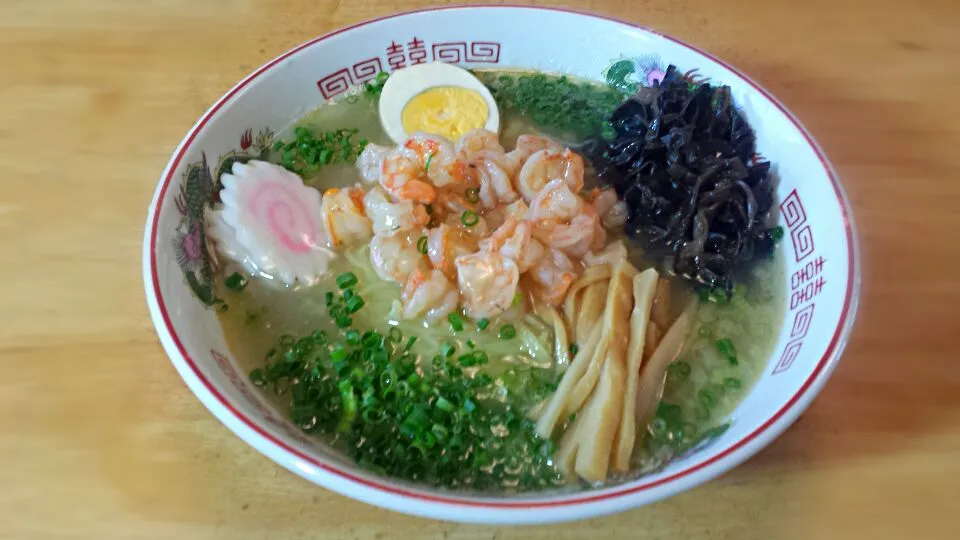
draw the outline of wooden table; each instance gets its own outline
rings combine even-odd
[[[416,0],[345,2],[326,0],[139,0],[3,0],[0,4],[0,392],[0,538],[167,539],[383,539],[712,538],[751,539],[960,538],[960,282],[960,240],[960,3],[946,1],[835,0],[714,2],[622,0],[570,1],[565,4],[638,21],[710,50],[750,73],[799,115],[833,159],[849,193],[863,240],[864,271],[863,302],[851,345],[825,391],[796,425],[758,456],[721,479],[660,504],[596,521],[537,528],[493,528],[429,522],[365,506],[307,483],[262,457],[220,425],[182,383],[158,344],[145,306],[139,259],[145,212],[159,174],[179,139],[210,104],[251,69],[301,41],[355,21],[427,4]]]

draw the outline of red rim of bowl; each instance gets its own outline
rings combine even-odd
[[[771,94],[742,72],[720,59],[680,40],[634,23],[598,14],[560,8],[516,5],[464,5],[429,8],[385,16],[351,25],[303,43],[275,58],[244,79],[216,102],[191,130],[187,138],[169,164],[158,195],[151,222],[149,255],[153,290],[164,325],[181,356],[197,378],[217,401],[240,422],[280,449],[325,471],[355,483],[391,494],[417,499],[427,502],[482,508],[507,509],[551,508],[611,500],[654,488],[693,474],[729,456],[764,433],[787,414],[808,391],[830,362],[839,353],[852,326],[852,305],[859,271],[851,212],[833,168],[814,139],[793,115]],[[729,70],[773,103],[796,127],[816,154],[832,183],[844,219],[848,253],[847,287],[838,325],[825,352],[808,378],[787,403],[759,427],[723,451],[700,463],[661,479],[593,495],[563,497],[548,501],[512,500],[479,500],[433,494],[371,480],[317,459],[291,446],[266,430],[234,407],[203,374],[186,350],[175,331],[161,294],[156,251],[160,217],[164,196],[183,157],[208,121],[236,94],[261,75],[282,61],[302,50],[344,32],[381,21],[418,13],[479,8],[517,8],[560,12],[605,20],[648,32],[696,52]]]

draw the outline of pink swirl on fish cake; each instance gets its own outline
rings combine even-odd
[[[298,197],[294,186],[275,180],[270,180],[261,183],[250,195],[247,201],[247,207],[253,218],[267,225],[269,233],[292,253],[304,253],[318,247],[318,222],[310,213],[307,206]]]

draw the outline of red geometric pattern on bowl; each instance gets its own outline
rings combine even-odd
[[[398,43],[394,40],[384,47],[385,55],[365,59],[350,66],[344,66],[332,71],[317,81],[317,85],[324,99],[329,100],[355,86],[371,80],[387,66],[386,71],[391,71],[412,65],[422,64],[428,61],[428,47],[424,41],[415,36],[408,41]],[[493,41],[459,41],[431,43],[429,49],[433,61],[453,63],[481,63],[498,64],[500,58],[501,44]]]
[[[821,255],[811,259],[791,274],[789,306],[787,316],[791,323],[790,341],[785,348],[773,370],[773,374],[781,373],[788,370],[799,353],[814,317],[814,299],[823,291],[826,281],[822,276],[825,260]],[[792,251],[796,262],[800,263],[815,253],[816,249],[812,230],[807,221],[807,214],[798,192],[794,188],[780,204],[781,215],[790,233]]]

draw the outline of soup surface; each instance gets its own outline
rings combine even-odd
[[[444,317],[406,316],[405,283],[382,278],[370,257],[378,244],[365,240],[337,246],[326,270],[310,283],[277,284],[229,257],[222,257],[217,294],[226,304],[219,315],[231,352],[278,408],[287,411],[298,425],[375,471],[433,485],[487,491],[524,491],[617,482],[655,469],[726,429],[725,419],[757,380],[773,347],[783,314],[783,264],[780,251],[735,270],[736,283],[725,295],[664,271],[657,258],[619,226],[605,230],[605,248],[574,258],[574,290],[594,273],[606,275],[555,302],[548,302],[522,277],[511,302],[488,316],[472,316],[466,299]],[[519,136],[546,136],[586,156],[597,128],[625,97],[617,91],[576,80],[538,73],[483,71],[474,73],[491,88],[500,108],[499,144],[511,151]],[[316,134],[355,130],[349,141],[395,147],[383,128],[375,88],[357,90],[304,116],[281,135],[270,160],[302,173],[305,185],[329,196],[332,189],[370,185],[353,162],[360,149],[346,160],[313,166],[293,165],[284,143],[307,131]],[[530,101],[523,89],[535,77],[559,103],[556,110]],[[596,200],[603,184],[588,157],[583,174],[585,200]],[[583,431],[614,446],[599,450],[577,440]],[[617,312],[615,287],[621,274],[625,304]],[[589,102],[606,114],[596,115],[577,103],[563,105],[563,100]],[[410,240],[422,238],[421,253],[426,254],[426,233],[416,232]],[[610,351],[591,359],[595,348]],[[495,222],[490,211],[477,216]],[[629,411],[606,417],[610,409]]]

